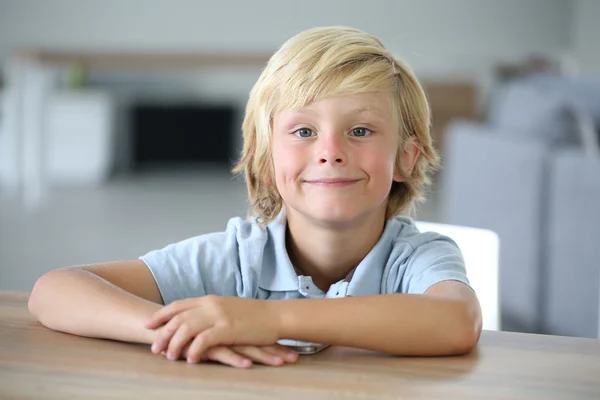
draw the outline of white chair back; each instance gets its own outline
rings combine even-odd
[[[417,228],[422,232],[432,231],[449,237],[457,243],[463,255],[467,272],[467,276],[480,301],[483,317],[483,330],[500,330],[500,313],[498,280],[499,240],[498,235],[489,230],[419,221],[415,221]]]

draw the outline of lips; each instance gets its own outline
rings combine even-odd
[[[306,179],[305,182],[312,183],[335,183],[350,182],[354,182],[359,180],[360,179],[346,178],[319,178],[315,179]]]
[[[327,187],[342,187],[351,185],[357,183],[362,179],[348,178],[318,178],[316,179],[308,179],[303,181],[306,183],[314,186]]]

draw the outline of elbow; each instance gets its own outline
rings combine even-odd
[[[28,311],[37,318],[39,322],[48,327],[48,314],[51,310],[52,294],[57,292],[55,290],[56,277],[57,271],[50,271],[38,278],[30,294],[28,301]]]
[[[473,329],[463,329],[457,336],[455,348],[453,354],[456,355],[462,355],[467,354],[474,350],[477,345],[480,336],[481,330]]]
[[[477,346],[482,330],[482,320],[481,313],[478,303],[477,305],[465,304],[461,313],[461,317],[457,319],[458,324],[457,324],[454,336],[455,339],[452,353],[455,355],[462,355],[470,353]]]
[[[28,309],[31,314],[40,319],[40,315],[42,311],[42,306],[44,302],[44,298],[45,286],[47,286],[47,275],[51,273],[48,273],[37,279],[31,292],[28,301]]]

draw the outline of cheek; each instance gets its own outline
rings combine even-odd
[[[291,178],[299,171],[299,153],[292,147],[279,145],[275,144],[273,148],[273,165],[275,173],[275,178],[278,183]]]
[[[370,154],[364,160],[365,166],[374,173],[377,174],[378,179],[386,179],[384,180],[392,179],[395,171],[395,167],[396,155],[395,151],[390,151],[391,146],[388,147],[378,148]]]
[[[283,170],[287,170],[292,169],[300,163],[299,161],[302,157],[301,151],[292,146],[278,145],[275,147],[273,147],[273,161],[276,166]]]

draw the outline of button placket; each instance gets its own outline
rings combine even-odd
[[[340,286],[337,290],[337,297],[346,297],[347,289],[348,291],[349,282],[344,281],[344,282],[341,283]]]
[[[345,296],[347,289],[348,284],[345,282],[341,281],[331,286],[329,290],[326,295],[327,298],[338,298],[345,297]]]
[[[301,294],[307,297],[314,298],[320,298],[324,297],[324,293],[320,289],[315,286],[310,277],[304,276],[299,276],[298,279],[299,289],[298,289]]]

